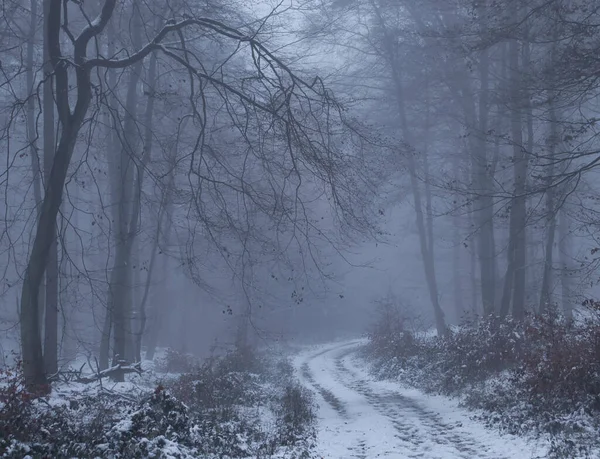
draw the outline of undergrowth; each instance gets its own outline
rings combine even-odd
[[[23,387],[20,366],[0,372],[0,457],[13,458],[33,457],[38,458],[245,458],[249,457],[308,458],[314,445],[315,415],[313,398],[294,379],[291,365],[284,359],[271,359],[250,349],[239,350],[201,364],[188,356],[179,355],[174,351],[167,352],[158,367],[164,370],[177,368],[185,371],[175,378],[166,378],[169,382],[142,390],[132,390],[130,382],[122,387],[74,384],[54,388],[54,393],[46,397],[32,397]]]
[[[577,323],[570,322],[554,312],[526,317],[523,321],[494,317],[468,322],[451,330],[442,339],[411,331],[397,306],[389,304],[383,308],[369,335],[370,341],[365,352],[372,369],[380,378],[397,379],[428,392],[459,397],[464,405],[477,411],[480,418],[489,425],[499,426],[503,431],[515,434],[537,434],[550,436],[551,442],[551,458],[593,457],[592,451],[600,446],[597,434],[600,424],[600,322],[594,314]]]

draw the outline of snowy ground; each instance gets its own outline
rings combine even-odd
[[[502,434],[486,428],[469,417],[469,412],[459,407],[457,403],[444,397],[430,396],[396,383],[374,380],[361,365],[355,354],[365,343],[362,339],[312,348],[301,353],[295,358],[295,367],[302,382],[315,392],[319,403],[317,453],[322,458],[369,458],[480,459],[546,458],[547,445],[539,444],[517,437]]]

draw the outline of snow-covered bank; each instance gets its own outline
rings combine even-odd
[[[597,316],[578,322],[571,322],[556,314],[549,312],[541,316],[531,315],[522,320],[494,317],[457,327],[441,338],[421,335],[408,330],[399,320],[394,327],[382,316],[371,333],[369,343],[362,354],[364,364],[378,379],[394,381],[430,394],[441,394],[452,398],[460,405],[468,408],[482,423],[506,433],[543,439],[550,445],[547,457],[564,459],[600,457],[600,444],[597,433],[600,428],[600,370],[598,356],[598,344],[600,340],[600,321]]]
[[[314,408],[311,396],[294,378],[293,366],[285,359],[245,350],[231,353],[202,365],[194,365],[177,375],[151,370],[146,373],[129,375],[126,383],[112,383],[107,379],[86,383],[67,381],[53,383],[51,396],[34,398],[24,390],[19,372],[0,376],[0,457],[13,458],[31,457],[76,458],[207,458],[278,458],[293,459],[307,456],[312,446],[314,434]],[[153,364],[146,362],[151,369]]]

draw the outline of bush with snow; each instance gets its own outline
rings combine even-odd
[[[155,370],[162,373],[187,373],[192,371],[199,366],[199,360],[193,355],[175,350],[171,348],[166,348],[164,353],[155,359]]]
[[[294,458],[307,457],[313,445],[315,416],[312,397],[295,383],[291,366],[284,360],[276,360],[245,350],[243,357],[236,351],[201,365],[193,365],[189,371],[169,380],[169,384],[141,388],[125,383],[108,388],[98,383],[55,383],[54,393],[45,397],[35,397],[25,391],[19,367],[0,373],[0,457],[11,458],[33,457],[108,458],[212,458],[281,457]]]
[[[534,433],[551,436],[554,457],[568,458],[588,455],[591,448],[600,446],[596,433],[600,427],[600,322],[592,317],[574,325],[552,311],[540,316],[529,316],[523,321],[493,317],[470,323],[449,331],[448,336],[441,338],[412,333],[402,320],[390,320],[390,312],[380,315],[369,336],[370,340],[366,353],[372,369],[379,377],[399,379],[425,391],[460,397],[465,405],[480,410],[480,416],[485,422],[515,434]]]

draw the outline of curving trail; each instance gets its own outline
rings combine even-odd
[[[499,434],[470,419],[467,412],[446,398],[425,395],[415,389],[407,389],[399,384],[374,380],[361,366],[355,355],[364,342],[353,341],[328,345],[299,355],[295,362],[300,377],[304,384],[316,393],[319,404],[318,455],[324,458],[399,458],[448,459],[521,459],[545,457],[544,449],[517,437]]]

